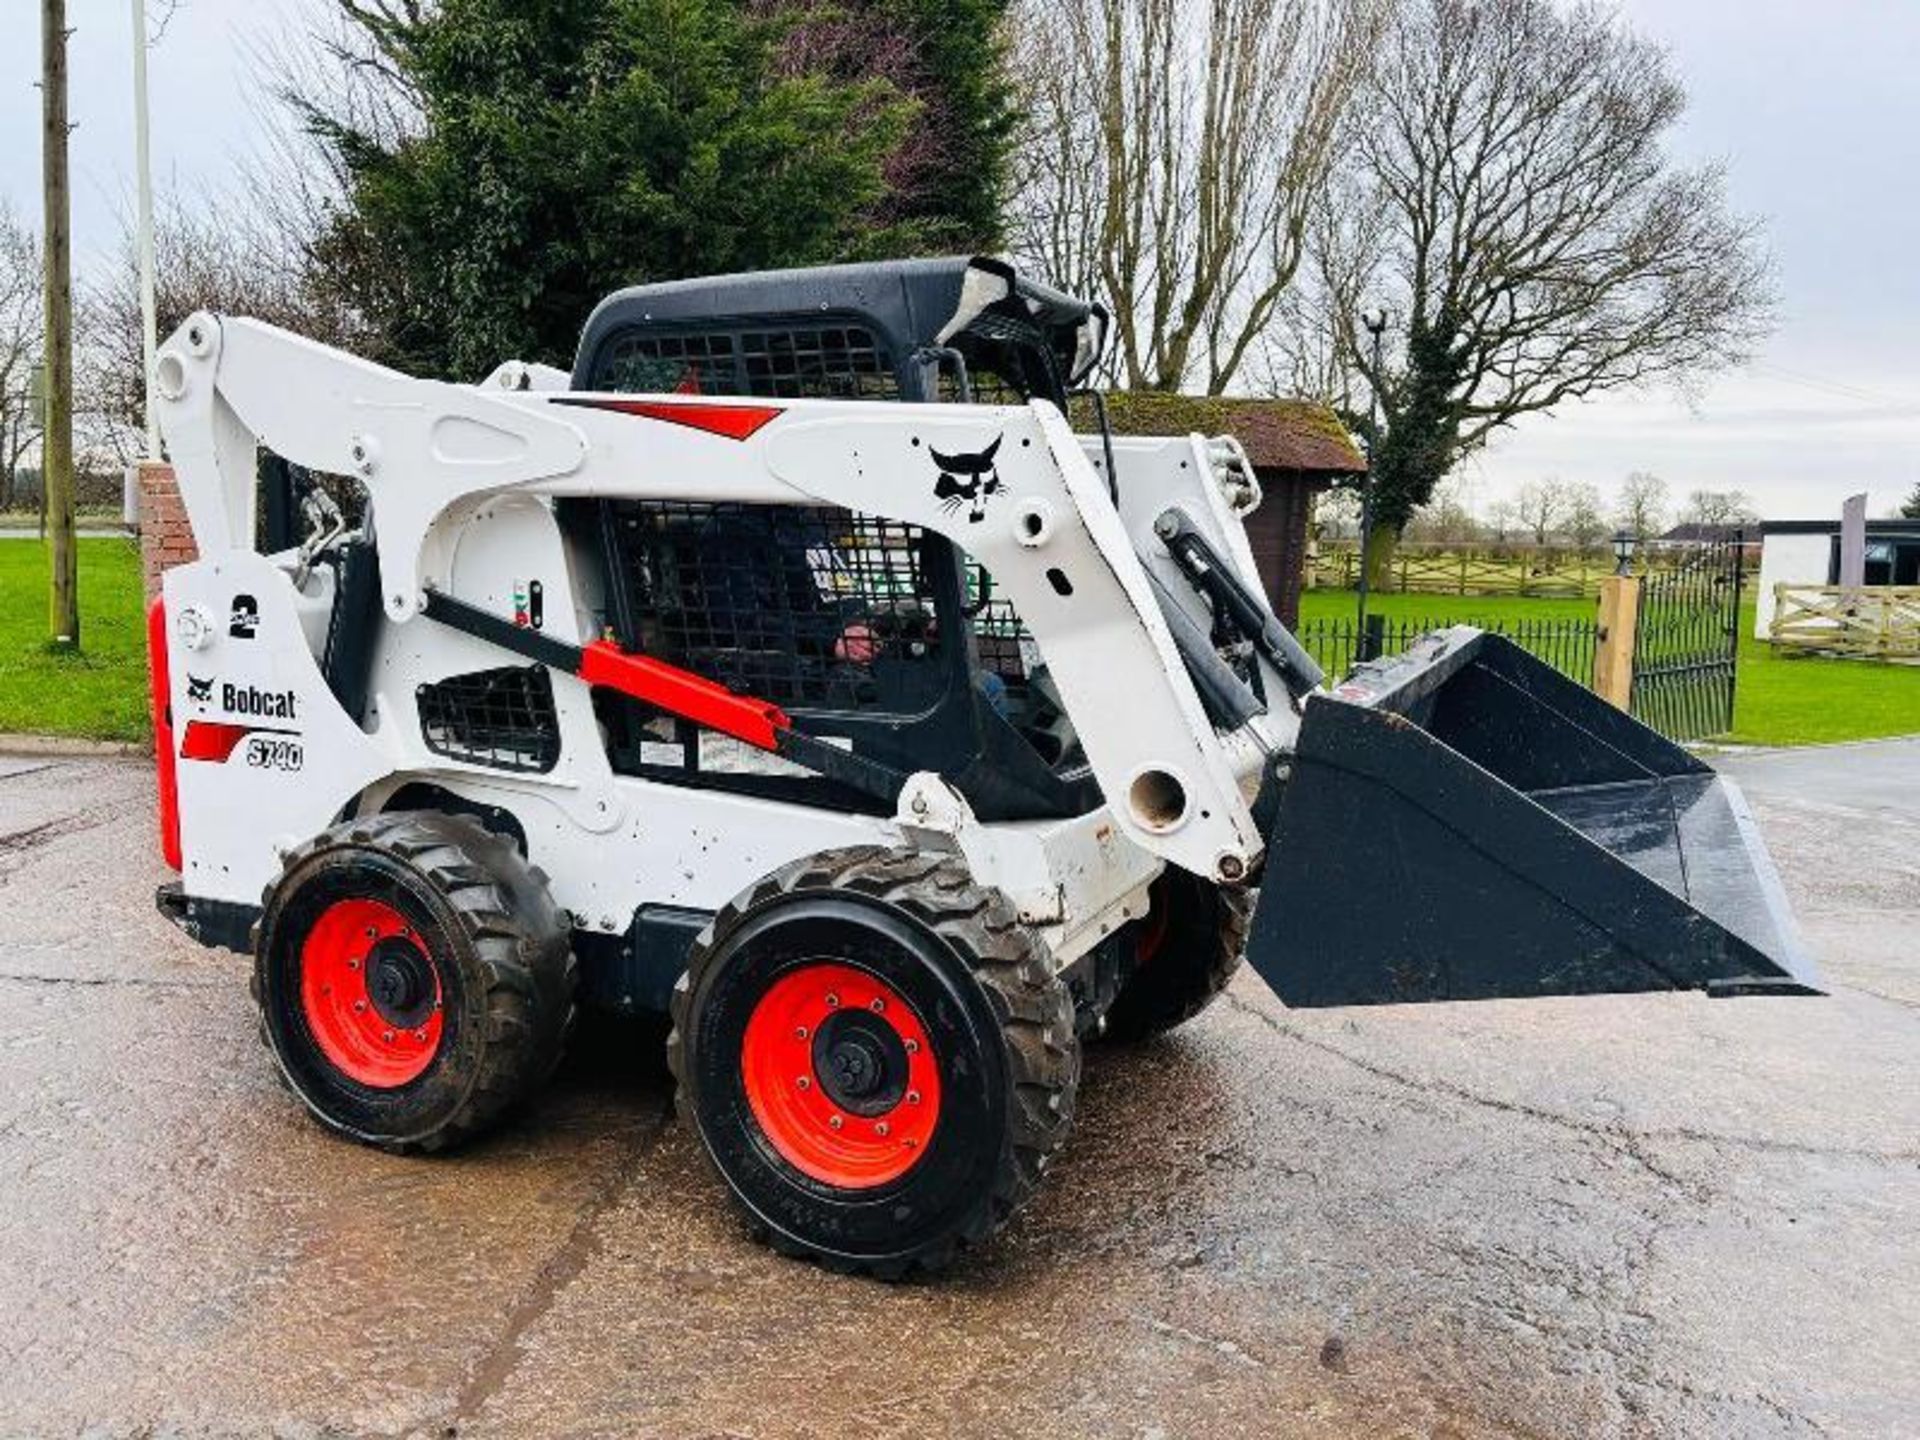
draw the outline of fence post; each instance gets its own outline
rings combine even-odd
[[[1385,619],[1380,613],[1371,613],[1366,618],[1364,630],[1358,638],[1358,651],[1357,660],[1362,662],[1380,659],[1383,652]]]
[[[1638,577],[1614,575],[1601,579],[1594,656],[1593,690],[1603,699],[1623,710],[1630,710],[1641,581]]]

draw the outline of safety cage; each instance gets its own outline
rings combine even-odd
[[[1083,765],[1031,635],[986,572],[943,538],[912,524],[832,507],[630,500],[577,502],[564,516],[595,529],[606,580],[605,626],[625,646],[782,709],[804,733],[832,738],[851,753],[904,773],[930,768],[964,775],[986,753],[1025,752],[1011,768],[1055,792],[1057,775]],[[594,698],[616,770],[766,791],[767,784],[739,780],[741,769],[763,778],[785,768],[763,756],[748,757],[624,695],[602,691]],[[1055,793],[1042,809],[1069,803]]]
[[[665,331],[632,330],[616,335],[602,350],[591,376],[592,389],[609,391],[815,399],[898,400],[903,395],[894,355],[867,327],[847,318],[835,322]]]

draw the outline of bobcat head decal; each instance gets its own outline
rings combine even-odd
[[[969,523],[978,523],[985,519],[987,497],[1002,493],[1004,488],[998,473],[995,457],[1004,437],[997,438],[983,450],[975,453],[944,454],[936,450],[928,450],[939,471],[933,492],[945,511],[952,514],[966,505]]]
[[[188,674],[188,699],[195,704],[205,704],[211,701],[214,680],[210,677],[204,679]]]

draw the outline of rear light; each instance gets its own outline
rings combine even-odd
[[[183,869],[176,769],[176,753],[170,701],[170,680],[168,658],[168,634],[164,600],[157,597],[148,610],[150,690],[157,776],[158,816],[162,855],[167,865],[176,870]]]

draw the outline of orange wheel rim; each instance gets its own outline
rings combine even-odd
[[[307,1027],[324,1058],[349,1079],[373,1089],[395,1089],[421,1076],[437,1056],[443,1032],[442,999],[438,969],[409,922],[394,907],[368,898],[337,901],[324,910],[305,939],[300,956],[300,999]]]
[[[908,1002],[890,986],[864,970],[821,961],[786,973],[760,998],[747,1022],[740,1066],[749,1109],[768,1143],[791,1165],[814,1180],[843,1189],[870,1189],[900,1179],[923,1158],[936,1130],[941,1102],[939,1068],[924,1026]]]

